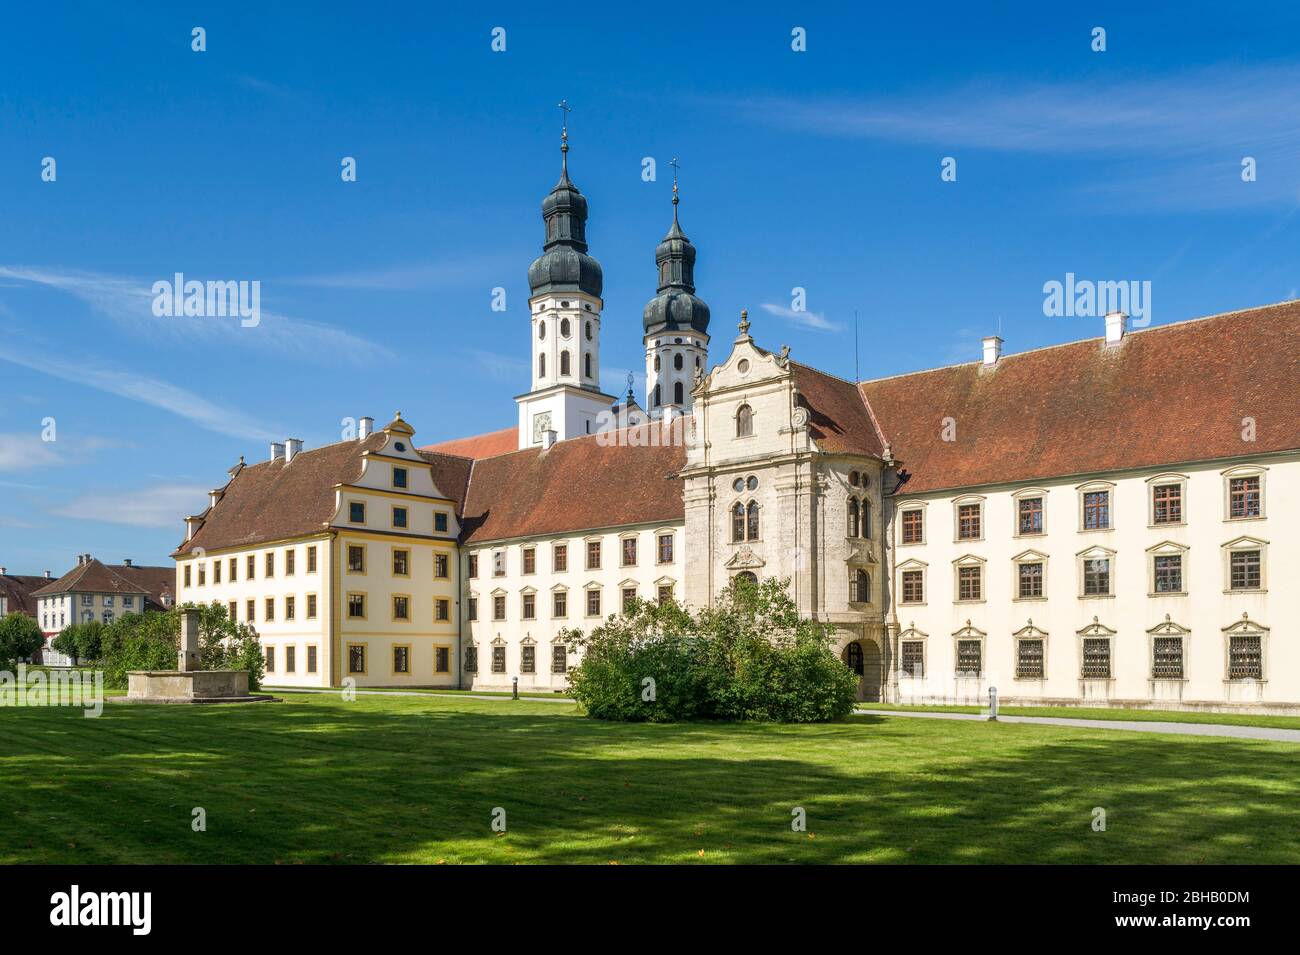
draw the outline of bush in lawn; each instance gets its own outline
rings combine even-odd
[[[716,606],[691,615],[671,602],[661,608],[638,601],[626,613],[611,617],[588,636],[565,630],[564,637],[584,658],[570,675],[572,693],[588,714],[596,718],[629,721],[662,721],[704,719],[787,722],[815,722],[839,719],[853,712],[858,678],[833,655],[830,628],[800,616],[788,592],[788,581],[769,579],[758,585],[739,578],[723,592]],[[654,678],[654,699],[646,699],[644,678]]]
[[[0,620],[0,668],[11,670],[16,667],[17,663],[31,658],[44,644],[44,636],[36,620],[18,611],[13,611]]]
[[[175,670],[177,663],[182,612],[187,609],[199,610],[200,664],[203,669],[248,670],[250,692],[258,689],[264,673],[264,659],[258,635],[251,627],[230,620],[224,607],[216,603],[209,605],[184,604],[166,611],[126,615],[104,628],[101,638],[103,663],[107,680],[116,685],[125,685],[127,673],[132,670]]]

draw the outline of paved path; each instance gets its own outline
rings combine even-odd
[[[359,695],[396,696],[409,697],[429,697],[453,699],[470,699],[508,702],[513,699],[508,695],[481,694],[460,692],[456,693],[445,693],[356,688],[354,692]],[[286,686],[270,686],[264,685],[260,688],[267,691],[330,694],[337,695],[343,693],[341,688],[330,689]],[[571,698],[560,696],[521,696],[519,701],[550,703],[571,703],[576,702]]]
[[[998,722],[1038,724],[1155,733],[1216,736],[1300,743],[1300,730],[1238,725],[1168,722],[1082,719],[1076,718],[999,715]],[[986,715],[949,712],[857,709],[856,713],[883,716],[987,721]]]

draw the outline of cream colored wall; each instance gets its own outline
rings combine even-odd
[[[510,689],[513,677],[518,676],[520,690],[561,690],[568,687],[567,674],[551,674],[551,646],[564,627],[588,630],[621,608],[623,585],[635,586],[641,599],[656,600],[660,584],[673,587],[675,598],[681,600],[683,576],[683,526],[679,523],[654,523],[607,530],[586,535],[557,535],[467,546],[466,554],[478,555],[478,576],[463,580],[463,595],[478,597],[478,620],[464,622],[465,645],[478,647],[478,673],[465,673],[465,686],[482,689]],[[534,640],[537,673],[530,675],[521,673],[521,646],[525,640]],[[601,587],[601,616],[586,616],[586,592],[590,583]],[[491,646],[499,639],[506,647],[506,673],[491,673]],[[622,539],[629,536],[637,538],[637,566],[621,566]],[[586,570],[586,546],[591,539],[602,542],[601,569]],[[568,588],[568,613],[564,619],[552,617],[554,589]],[[673,562],[658,563],[658,536],[671,533],[674,537]],[[526,588],[536,595],[536,620],[522,620],[522,595]],[[553,571],[553,544],[568,545],[568,571]],[[506,595],[506,620],[493,621],[493,595],[499,592]],[[536,571],[532,574],[523,574],[523,550],[530,545],[536,549]],[[493,553],[503,551],[507,557],[505,576],[493,577]],[[580,661],[570,654],[567,661],[570,669]]]
[[[1116,700],[1198,703],[1300,703],[1300,646],[1291,633],[1300,614],[1300,592],[1291,585],[1300,570],[1300,493],[1300,457],[1291,456],[1254,459],[1264,477],[1263,519],[1227,520],[1225,474],[1237,468],[1223,462],[1042,482],[1045,534],[1034,537],[1015,536],[1015,493],[1029,484],[978,490],[984,501],[984,539],[976,542],[955,541],[955,503],[963,494],[899,495],[890,532],[895,543],[894,594],[901,600],[900,573],[906,567],[926,565],[925,605],[894,604],[903,640],[913,631],[925,634],[927,678],[899,680],[903,700],[986,699],[989,685],[996,685],[1002,697],[1102,702]],[[1264,637],[1264,683],[1256,685],[1226,682],[1226,629],[1243,618],[1272,629]],[[1226,593],[1225,545],[1246,535],[1266,542],[1263,569],[1266,593]],[[1151,629],[1163,624],[1166,618],[1191,632],[1185,638],[1185,683],[1151,680]],[[1094,619],[1114,632],[1111,682],[1080,679],[1081,632]],[[1184,525],[1150,525],[1150,479],[1164,475],[1185,476]],[[1184,547],[1184,595],[1151,595],[1150,550],[1167,542]],[[1047,633],[1045,681],[1016,680],[1013,633],[1030,624]],[[1095,547],[1114,551],[1114,597],[1082,597],[1077,555]],[[985,632],[985,676],[978,681],[955,680],[955,633],[967,624]],[[1112,482],[1112,531],[1081,531],[1080,487],[1095,481]],[[1044,600],[1016,600],[1012,558],[1030,549],[1046,555]],[[954,562],[968,555],[985,560],[985,598],[977,603],[955,601]],[[902,544],[898,514],[918,502],[926,511],[926,541],[918,545]]]

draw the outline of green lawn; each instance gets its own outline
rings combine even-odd
[[[1011,707],[999,706],[999,714],[1011,716],[1031,716],[1151,722],[1168,722],[1251,726],[1286,729],[1300,729],[1300,717],[1177,711],[1096,707]],[[880,711],[954,712],[972,714],[987,714],[987,707],[952,705],[915,705],[866,703],[859,706],[864,709]]]
[[[287,694],[284,703],[231,706],[109,705],[99,720],[59,707],[0,709],[0,863],[223,862],[1025,862],[1294,863],[1300,860],[1300,746],[1248,740],[1120,733],[1023,724],[903,719],[868,715],[824,726],[603,724],[580,717],[569,704],[362,695],[352,704],[325,695]],[[508,833],[491,832],[493,807],[506,808]],[[207,810],[207,832],[191,832],[191,808]],[[791,832],[792,808],[807,810],[808,832]],[[1093,807],[1107,809],[1107,831],[1091,831]]]

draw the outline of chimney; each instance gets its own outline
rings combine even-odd
[[[1105,316],[1105,341],[1108,346],[1121,342],[1126,333],[1127,313],[1117,311],[1109,313]]]
[[[128,568],[133,567],[133,561],[129,558],[125,558],[123,561],[123,566]]]
[[[219,489],[209,490],[209,508],[213,508],[220,499],[222,495],[222,491]]]
[[[0,566],[0,576],[7,576],[7,568],[3,566]]]
[[[81,567],[84,563],[84,555],[80,554],[77,557],[77,566]]]
[[[372,434],[374,429],[374,421],[373,417],[368,416],[364,416],[359,419],[358,440],[364,440]]]
[[[44,577],[47,579],[52,579],[52,575],[50,570],[45,570],[44,573]]]
[[[1002,349],[1003,339],[995,335],[982,338],[983,348],[983,366],[988,367],[996,365],[1000,358]]]
[[[548,429],[543,432],[543,449],[549,449],[556,443],[557,437],[557,431],[553,429]]]
[[[286,464],[292,461],[295,456],[302,451],[303,442],[301,439],[287,438],[285,442],[285,456]]]
[[[272,462],[283,459],[285,455],[285,446],[283,443],[275,442],[271,442],[270,447],[271,454],[270,459]]]

